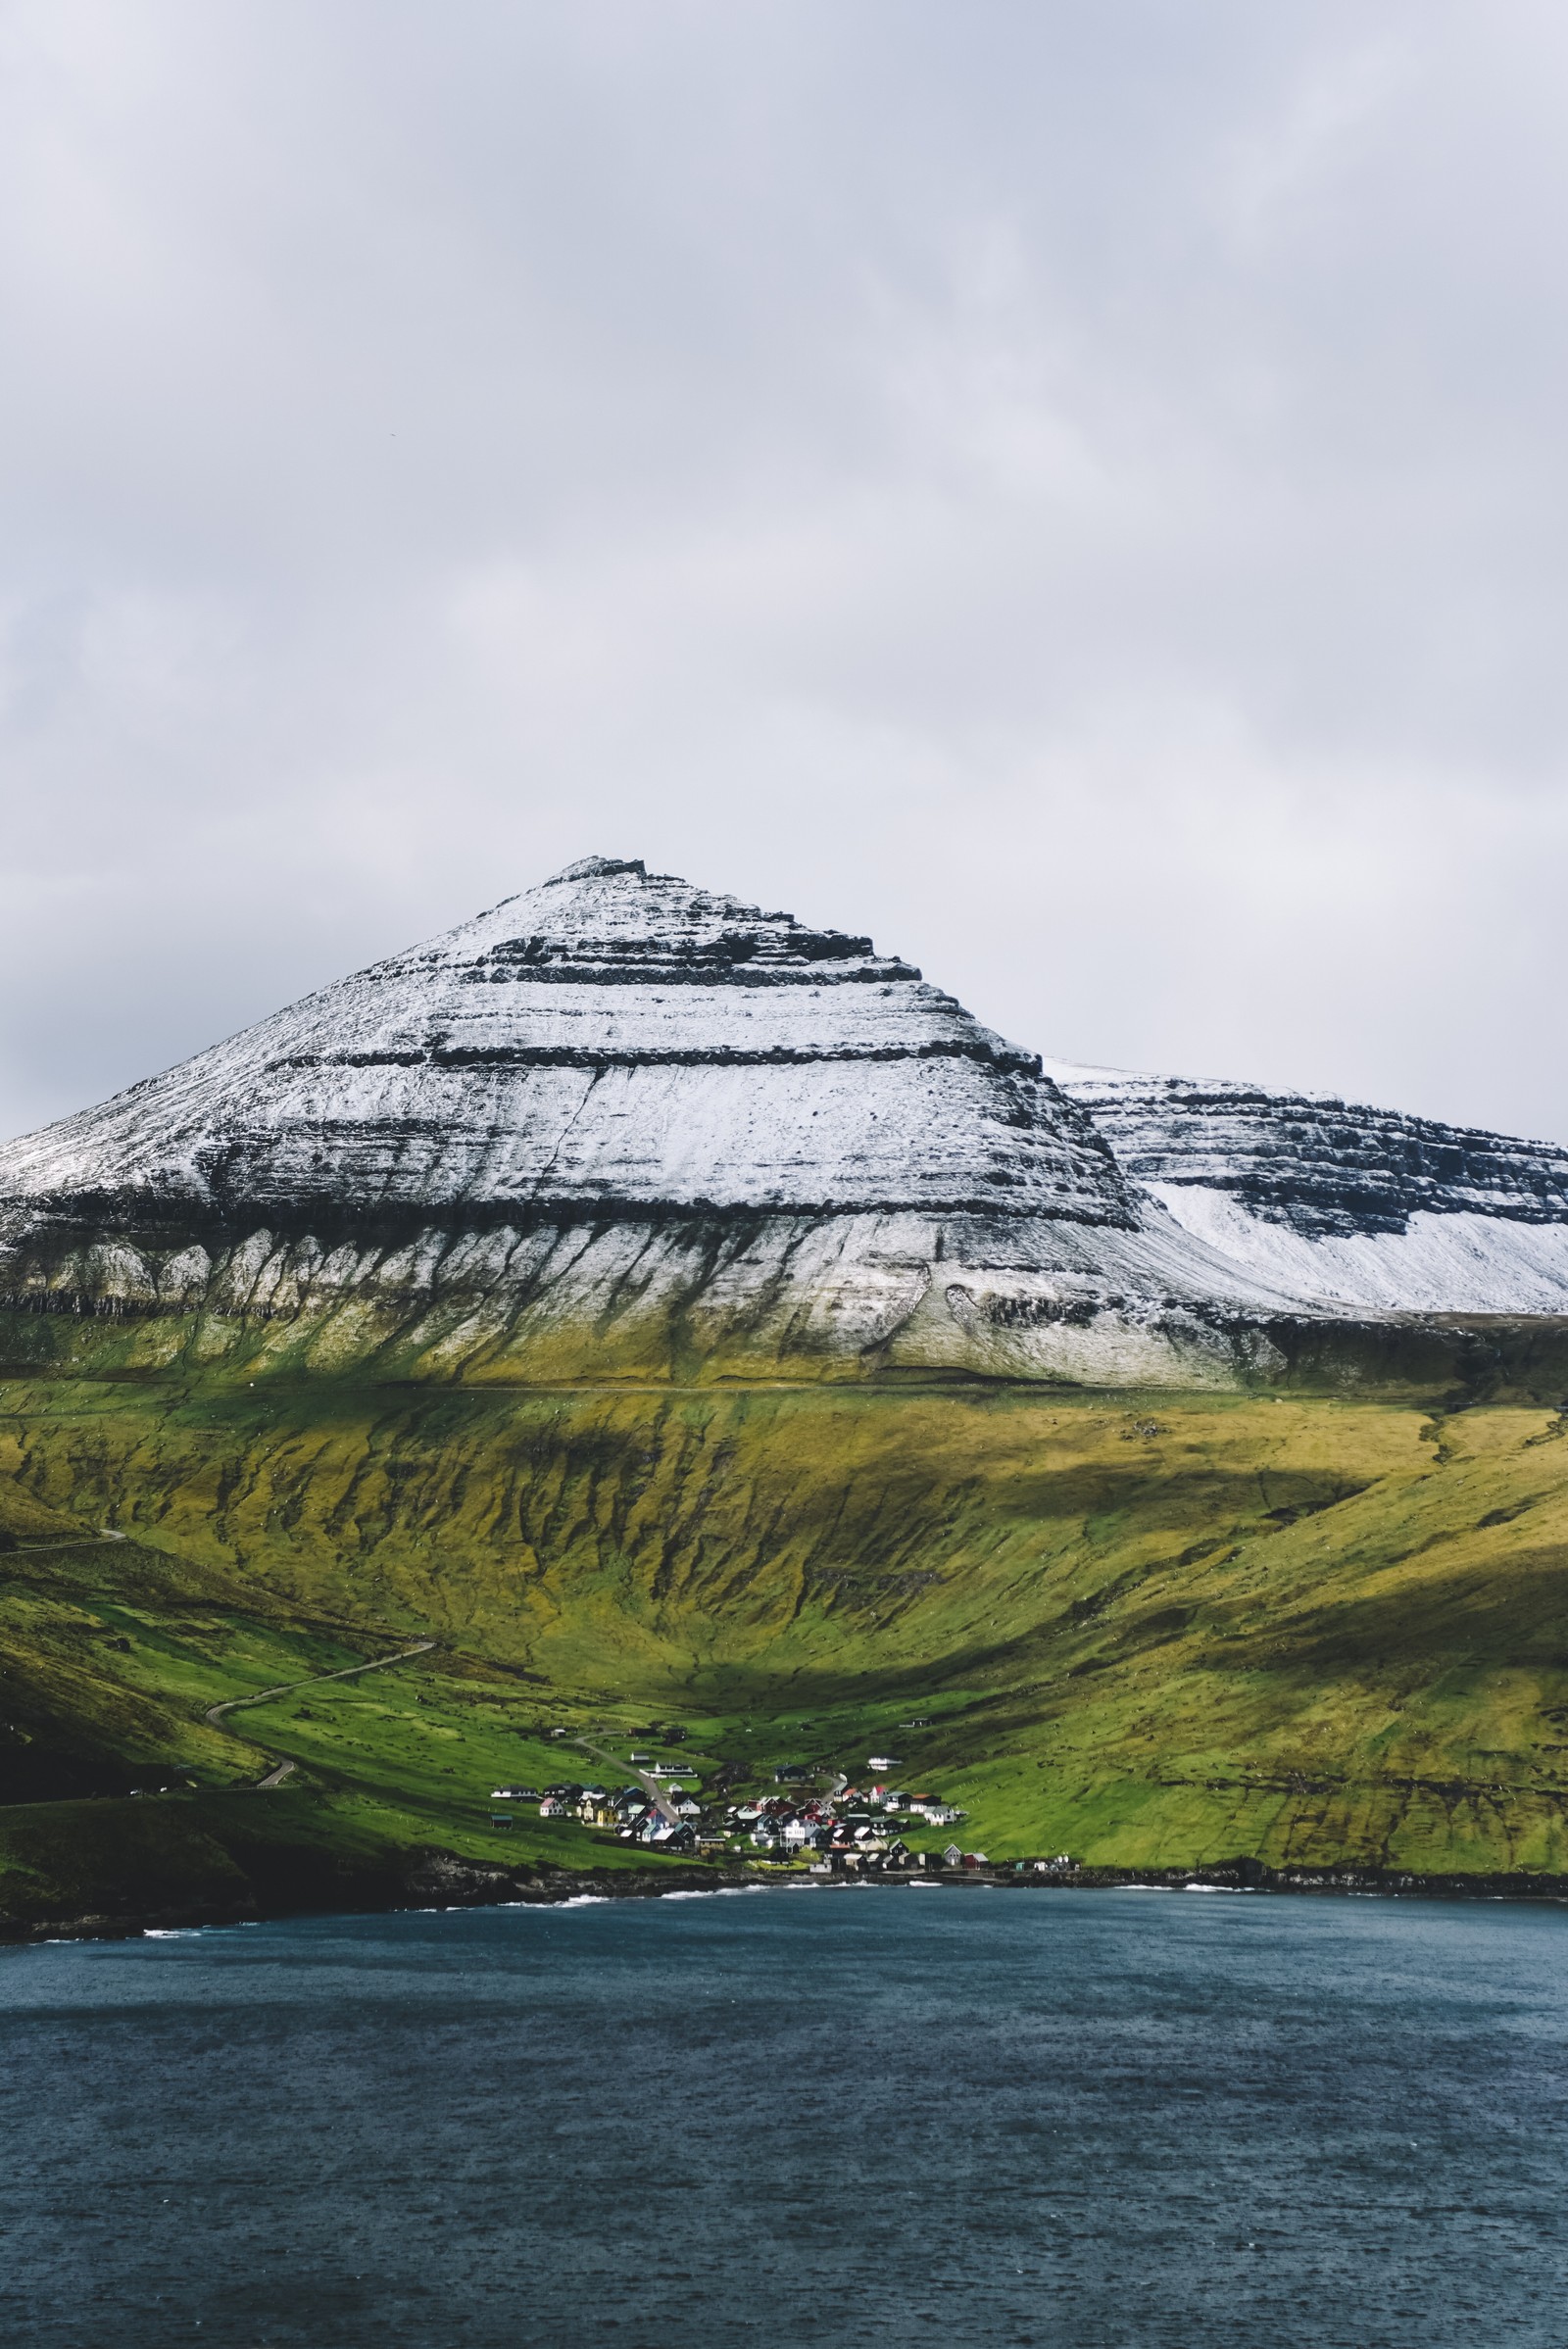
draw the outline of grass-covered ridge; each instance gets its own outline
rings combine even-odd
[[[433,1846],[469,1855],[612,1865],[625,1850],[573,1828],[488,1825],[490,1784],[566,1774],[551,1727],[607,1737],[651,1718],[684,1724],[706,1775],[802,1757],[861,1774],[871,1751],[900,1755],[899,1782],[965,1804],[964,1840],[998,1857],[1066,1850],[1102,1864],[1183,1866],[1247,1854],[1272,1864],[1376,1864],[1424,1871],[1568,1871],[1568,1444],[1562,1415],[1537,1403],[1111,1395],[999,1387],[539,1390],[161,1374],[7,1379],[0,1395],[0,1610],[7,1659],[0,1750],[13,1800],[0,1821],[16,1885],[92,1877],[103,1820],[155,1808],[106,1796],[163,1774],[196,1783],[161,1814],[247,1835],[368,1852]],[[427,1637],[430,1656],[205,1722],[206,1708],[232,1695],[354,1663]],[[299,1764],[285,1787],[239,1797],[280,1756]]]

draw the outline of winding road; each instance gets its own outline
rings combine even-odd
[[[36,1542],[19,1542],[13,1554],[19,1558],[63,1549],[125,1542],[129,1537],[107,1528],[95,1533]]]
[[[332,1673],[313,1676],[290,1684],[284,1684],[218,1704],[206,1711],[204,1718],[215,1725],[220,1725],[224,1717],[235,1709],[260,1703],[294,1690],[383,1669],[414,1656],[432,1650],[438,1643],[427,1639],[398,1653]]]
[[[284,1684],[218,1704],[206,1711],[204,1718],[215,1726],[221,1726],[226,1715],[241,1707],[258,1704],[279,1695],[326,1682],[339,1681],[387,1667],[433,1649],[438,1643],[427,1639],[396,1654],[324,1675],[318,1675],[289,1684]],[[297,1763],[291,1758],[283,1758],[256,1785],[256,1791],[276,1788],[297,1769]]]
[[[618,1770],[629,1770],[649,1795],[654,1806],[669,1825],[678,1826],[682,1823],[672,1804],[656,1780],[651,1774],[619,1759],[601,1746],[594,1744],[584,1737],[573,1740],[587,1751],[612,1764]]]

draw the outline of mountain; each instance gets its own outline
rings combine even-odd
[[[627,862],[592,857],[438,939],[333,985],[213,1050],[3,1153],[5,1190],[128,1225],[182,1224],[190,1217],[388,1218],[753,1213],[1004,1213],[1126,1227],[1136,1221],[1111,1156],[1086,1118],[1042,1078],[1039,1058],[1002,1041],[906,964],[875,954],[868,939],[816,930]]]
[[[1233,1385],[1388,1360],[1385,1325],[1405,1316],[1555,1311],[1568,1292],[1564,1156],[1331,1103],[1044,1065],[864,937],[817,929],[622,859],[592,857],[437,939],[359,972],[104,1104],[0,1150],[0,1282],[14,1356],[110,1347],[127,1367],[188,1359],[446,1377],[690,1379],[957,1371],[1108,1384]]]
[[[1040,1063],[865,938],[819,930],[622,860],[591,859],[433,941],[350,977],[98,1107],[0,1150],[0,1935],[568,1887],[629,1855],[584,1826],[492,1815],[491,1786],[600,1770],[658,1722],[676,1726],[710,1814],[804,1757],[832,1785],[883,1751],[967,1813],[963,1840],[999,1859],[1067,1852],[1112,1870],[1256,1863],[1303,1879],[1568,1890],[1562,1754],[1568,1696],[1564,1153],[1321,1099]]]
[[[1568,1314],[1568,1150],[1345,1101],[1329,1094],[1276,1093],[1243,1083],[1134,1074],[1046,1062],[1058,1087],[1090,1115],[1134,1191],[1251,1276],[1311,1299],[1383,1314],[1550,1315]]]
[[[0,1274],[13,1305],[136,1321],[143,1361],[186,1345],[196,1316],[202,1359],[226,1346],[319,1363],[374,1355],[440,1371],[667,1376],[763,1364],[818,1375],[921,1366],[1114,1379],[1226,1379],[1269,1349],[1261,1329],[1291,1302],[1139,1202],[1091,1120],[1021,1052],[865,938],[818,930],[620,859],[590,858],[436,940],[356,974],[113,1101],[0,1150]]]

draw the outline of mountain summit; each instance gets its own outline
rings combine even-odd
[[[397,1213],[778,1211],[991,1210],[1130,1226],[1138,1220],[1111,1153],[1084,1114],[1042,1076],[1040,1059],[1002,1041],[906,963],[876,954],[868,939],[813,929],[626,860],[592,857],[434,940],[331,986],[174,1069],[0,1153],[0,1187],[62,1210],[90,1198],[122,1219]]]
[[[113,1323],[126,1363],[214,1358],[466,1377],[699,1379],[763,1371],[814,1377],[923,1369],[1125,1383],[1279,1378],[1359,1309],[1361,1292],[1313,1275],[1313,1245],[1358,1238],[1346,1198],[1388,1224],[1410,1191],[1410,1141],[1390,1127],[1351,1139],[1338,1193],[1328,1178],[1340,1128],[1313,1129],[1308,1209],[1297,1214],[1302,1121],[1249,1093],[1201,1118],[1202,1097],[1043,1062],[980,1025],[956,1001],[862,937],[814,928],[621,858],[589,857],[446,934],[336,983],[109,1102],[0,1149],[0,1296],[33,1351],[86,1345],[85,1326]],[[1536,1219],[1535,1255],[1567,1266],[1568,1198],[1556,1172],[1518,1161],[1505,1182],[1472,1150],[1461,1205]],[[1368,1160],[1403,1149],[1397,1183]]]

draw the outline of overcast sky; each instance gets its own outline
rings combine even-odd
[[[1568,842],[1568,10],[1552,0],[0,0],[0,1133],[34,1126],[173,1060],[339,973],[448,925],[588,853],[620,855],[877,937],[1016,1039],[1060,1057],[1292,1082],[1568,1142],[1562,978]]]

